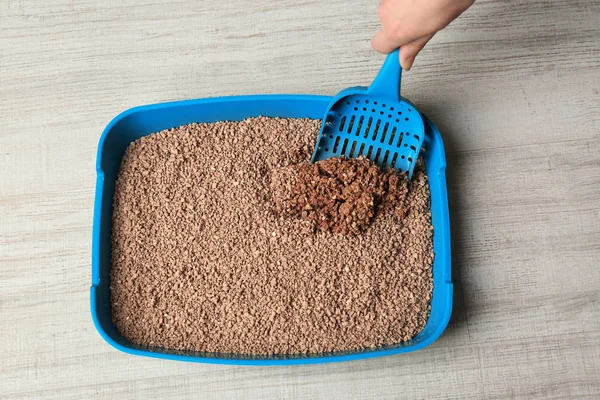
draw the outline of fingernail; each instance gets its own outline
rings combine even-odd
[[[404,70],[408,71],[410,70],[412,66],[414,61],[414,57],[410,57],[405,60],[404,61],[401,65]]]

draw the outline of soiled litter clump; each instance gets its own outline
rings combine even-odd
[[[331,158],[311,165],[305,162],[275,170],[272,175],[271,184],[278,212],[299,217],[310,222],[316,229],[344,234],[358,234],[366,229],[372,222],[379,209],[393,209],[399,216],[403,216],[403,203],[407,193],[407,177],[394,170],[385,172],[365,158],[353,159]]]
[[[417,169],[407,192],[398,196],[402,206],[359,212],[370,217],[370,226],[359,229],[360,233],[348,235],[315,229],[312,222],[280,213],[273,187],[278,171],[307,160],[320,128],[320,121],[304,119],[278,119],[261,117],[243,121],[188,125],[144,137],[131,144],[123,160],[115,188],[113,219],[111,280],[111,299],[114,323],[119,332],[134,343],[171,349],[244,354],[292,354],[355,350],[395,344],[410,339],[423,329],[429,315],[432,286],[432,230],[429,207],[429,186],[421,164]],[[343,232],[343,225],[329,225],[330,229]],[[372,194],[375,206],[380,192],[378,188]]]

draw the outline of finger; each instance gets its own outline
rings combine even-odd
[[[401,47],[400,56],[400,63],[403,69],[407,71],[411,69],[415,59],[418,54],[423,48],[433,37],[436,33],[432,33],[432,34],[424,36],[420,38],[406,44]]]

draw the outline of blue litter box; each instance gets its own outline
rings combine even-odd
[[[430,185],[432,221],[434,229],[434,259],[433,274],[434,286],[430,317],[424,329],[413,340],[389,347],[352,352],[305,355],[286,355],[263,357],[233,354],[202,353],[141,346],[131,343],[118,333],[112,321],[109,282],[111,262],[111,227],[114,187],[121,160],[129,144],[139,138],[166,129],[195,122],[238,121],[250,117],[265,116],[272,117],[321,119],[332,98],[324,96],[294,95],[259,95],[255,96],[224,97],[174,102],[132,108],[115,117],[105,129],[99,141],[96,166],[97,172],[92,244],[92,284],[90,294],[92,319],[100,335],[112,346],[126,353],[165,359],[194,362],[243,365],[289,365],[348,361],[404,353],[422,349],[436,340],[446,328],[452,311],[453,286],[451,280],[450,230],[445,173],[446,163],[442,138],[434,125],[424,116],[426,133],[423,145],[426,169]]]

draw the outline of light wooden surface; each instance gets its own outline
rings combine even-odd
[[[242,368],[179,363],[129,356],[110,348],[95,331],[89,314],[90,252],[96,148],[100,132],[113,116],[134,105],[219,95],[266,93],[302,93],[333,94],[347,85],[368,84],[383,60],[370,49],[369,38],[376,28],[376,0],[293,0],[169,1],[165,0],[59,1],[3,0],[0,9],[0,398],[103,398],[224,398],[461,399],[600,398],[600,0],[479,1],[460,19],[435,37],[404,79],[403,92],[438,124],[446,141],[451,202],[456,303],[450,327],[435,344],[417,353],[349,363],[283,368]]]

